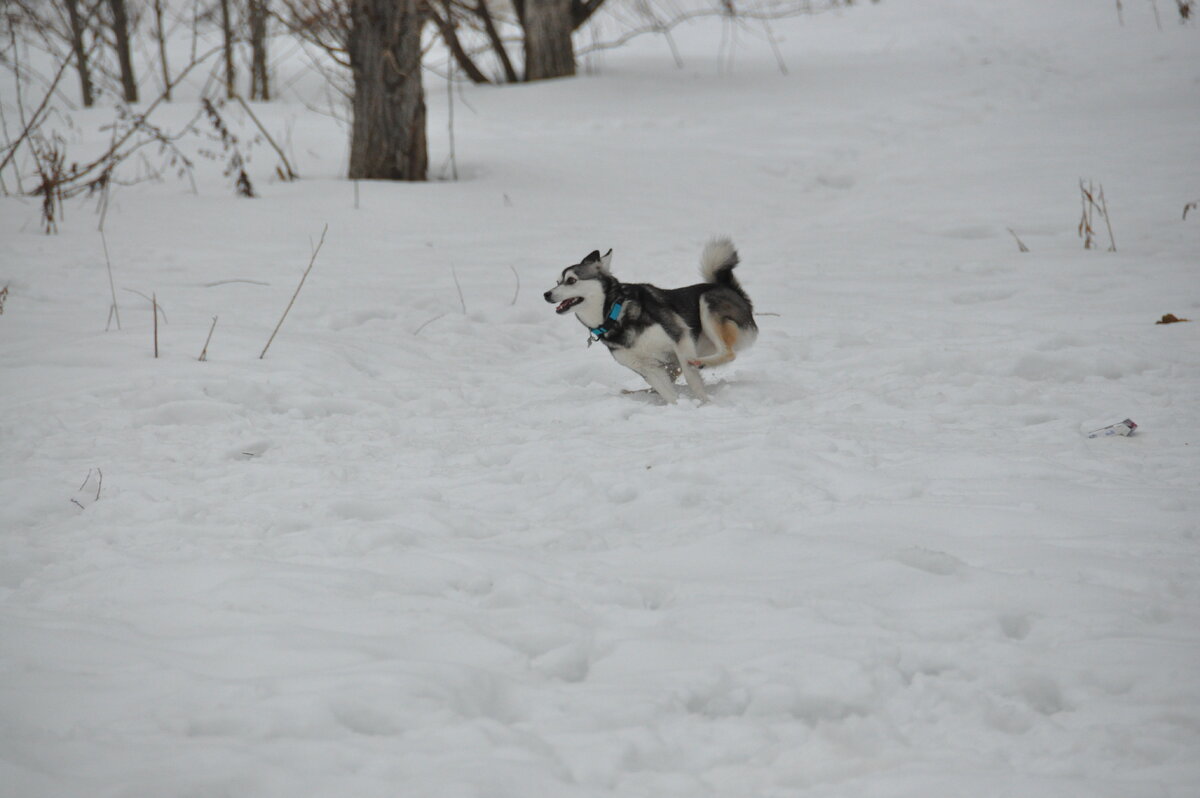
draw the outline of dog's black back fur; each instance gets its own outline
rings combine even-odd
[[[719,283],[701,283],[667,290],[650,284],[623,283],[607,274],[597,275],[605,288],[606,308],[610,308],[619,301],[623,309],[619,325],[599,339],[611,349],[629,347],[639,334],[655,324],[661,325],[670,337],[676,341],[689,331],[694,341],[701,333],[700,305],[701,297],[707,296],[708,303],[719,316],[733,319],[754,328],[751,300],[732,277],[731,269],[718,274]]]

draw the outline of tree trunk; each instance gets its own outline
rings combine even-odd
[[[223,52],[225,71],[225,86],[227,99],[233,99],[236,94],[236,74],[233,49],[234,41],[234,36],[231,17],[230,0],[220,0],[221,22],[223,37]]]
[[[351,24],[347,44],[354,84],[353,109],[349,177],[355,179],[425,180],[427,169],[426,115],[421,72],[421,29],[425,21],[419,9],[418,0],[351,0]]]
[[[248,25],[252,56],[251,63],[251,76],[250,99],[266,101],[270,100],[266,36],[269,13],[269,0],[248,0]]]
[[[80,78],[82,101],[83,107],[92,107],[94,103],[94,93],[91,79],[86,47],[84,43],[84,21],[79,13],[78,0],[66,0],[66,6],[71,30],[72,44],[77,70]]]
[[[153,9],[155,20],[155,32],[164,87],[164,99],[169,102],[171,98],[171,81],[166,49],[166,35],[163,20],[163,0],[154,0]]]
[[[138,91],[132,64],[128,25],[128,19],[126,11],[125,0],[108,0],[112,16],[112,26],[115,38],[116,48],[120,69],[124,100],[129,103],[136,103],[138,99]]]
[[[525,0],[522,19],[524,29],[525,79],[529,81],[575,75],[576,71],[572,39],[573,21],[571,0]]]

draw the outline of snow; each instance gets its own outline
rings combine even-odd
[[[292,96],[255,110],[286,141],[303,181],[275,183],[269,150],[254,150],[255,200],[237,199],[216,164],[198,168],[198,196],[181,180],[119,188],[104,223],[123,327],[104,331],[110,293],[93,203],[70,202],[58,236],[41,236],[35,201],[0,201],[0,283],[10,287],[0,324],[0,788],[2,796],[654,796],[999,796],[1185,798],[1200,789],[1199,352],[1196,323],[1154,325],[1164,312],[1200,320],[1200,217],[1179,215],[1200,193],[1194,145],[1200,119],[1198,31],[1140,6],[1067,0],[893,0],[840,13],[774,22],[788,76],[753,27],[740,33],[732,72],[718,68],[719,21],[679,29],[680,71],[662,41],[647,37],[588,61],[589,75],[542,85],[464,88],[454,110],[460,182],[390,185],[344,182],[345,132]],[[642,385],[540,298],[564,266],[611,246],[618,277],[673,286],[692,281],[705,239],[728,233],[742,254],[739,278],[764,314],[757,346],[707,376],[714,401],[661,406]],[[1118,251],[1084,250],[1077,234],[1080,177],[1104,184]],[[428,101],[434,174],[447,160],[445,84],[430,76]],[[103,146],[111,110],[74,112],[70,143],[82,152]],[[265,358],[258,357],[327,224],[330,230],[305,287]],[[1086,432],[1130,416],[1140,427],[1130,438],[1087,439]],[[153,359],[150,304],[126,288],[157,297],[166,313]],[[178,102],[162,118],[185,121],[195,108]],[[214,316],[219,316],[205,362],[196,361]],[[251,123],[229,108],[229,124],[252,136]]]

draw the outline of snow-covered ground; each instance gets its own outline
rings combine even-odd
[[[71,202],[58,236],[42,236],[33,200],[0,201],[0,285],[9,285],[0,333],[0,796],[515,797],[969,796],[1187,798],[1200,790],[1200,214],[1179,217],[1200,194],[1200,30],[1178,25],[1166,3],[1160,32],[1146,3],[1126,3],[1123,28],[1111,3],[1082,0],[890,0],[835,14],[776,23],[786,77],[758,28],[740,32],[732,72],[718,70],[719,21],[677,30],[683,70],[660,39],[645,38],[591,61],[588,76],[540,85],[465,89],[454,110],[460,182],[360,185],[358,209],[344,173],[345,132],[292,97],[257,110],[295,156],[303,181],[274,182],[268,149],[255,149],[256,200],[237,199],[216,165],[200,162],[197,196],[183,180],[118,189],[105,224],[123,329],[104,332],[111,298],[93,203]],[[614,247],[617,276],[672,285],[693,281],[702,242],[729,233],[744,258],[738,274],[762,313],[758,346],[709,378],[715,401],[667,407],[621,390],[643,385],[540,298],[562,268],[593,249]],[[1118,252],[1085,251],[1077,234],[1080,177],[1104,184]],[[445,84],[428,80],[433,172],[442,174],[447,154]],[[73,113],[72,147],[102,146],[112,111]],[[303,291],[264,360],[258,357],[327,223],[328,235]],[[1087,439],[1085,432],[1130,416],[1141,426],[1132,438]],[[149,303],[132,291],[156,295],[166,313],[154,360]],[[196,361],[214,315],[219,317],[205,363]],[[181,101],[162,119],[185,120],[196,106]],[[1167,311],[1198,322],[1155,326]]]

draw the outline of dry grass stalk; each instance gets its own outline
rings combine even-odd
[[[1030,250],[1019,237],[1015,231],[1011,228],[1007,228],[1008,232],[1012,235],[1018,245],[1020,252],[1029,252]]]
[[[296,180],[299,176],[292,167],[283,150],[273,139],[265,127],[253,112],[248,104],[238,93],[233,96],[245,111],[248,116],[258,128],[267,142],[277,152],[283,167],[277,167],[276,173],[285,182]]]
[[[202,350],[198,358],[199,361],[203,362],[207,360],[207,350],[217,322],[218,317],[214,315],[210,329]]]
[[[328,228],[328,224],[325,224],[319,241],[312,253],[309,264],[304,272],[298,285],[289,302],[260,355],[260,359],[264,359],[267,352],[288,313],[293,305],[308,275],[313,267],[317,255],[322,247]]]
[[[1090,180],[1086,184],[1080,179],[1080,187],[1082,208],[1081,217],[1078,227],[1078,233],[1084,240],[1084,249],[1090,249],[1096,245],[1094,228],[1092,224],[1096,211],[1103,217],[1110,241],[1109,252],[1117,252],[1109,214],[1102,184],[1095,186]]]
[[[103,229],[101,227],[100,232],[110,286],[111,303],[109,311],[109,321],[106,325],[106,332],[108,329],[108,323],[115,317],[118,330],[121,330],[121,324],[119,316],[119,310],[115,294],[115,287],[109,254]]]
[[[1091,198],[1091,183],[1086,188],[1081,178],[1080,182],[1081,200],[1081,218],[1077,229],[1078,235],[1084,239],[1084,249],[1092,249],[1094,241],[1094,231],[1092,225],[1092,212],[1094,208],[1094,202],[1088,202]]]
[[[465,316],[468,312],[465,300],[456,271],[452,265],[451,267],[452,276],[455,284],[462,309],[462,312]]]
[[[1099,197],[1101,212],[1105,221],[1106,227],[1110,240],[1110,246],[1107,251],[1113,252],[1117,251],[1113,234],[1110,217],[1102,185],[1099,186]]]

